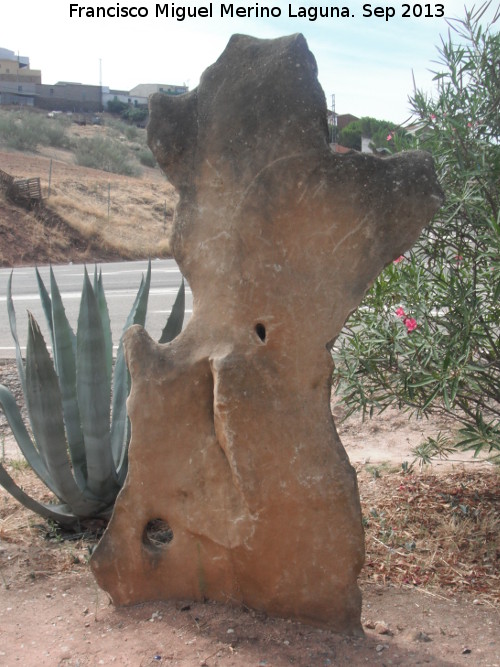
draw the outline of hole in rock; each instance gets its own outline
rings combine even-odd
[[[262,342],[265,342],[266,338],[266,330],[265,326],[261,323],[257,323],[255,327],[255,330],[258,336]]]
[[[166,547],[173,539],[173,532],[169,524],[162,519],[157,518],[149,521],[145,528],[143,536],[143,541],[146,545],[157,549]]]

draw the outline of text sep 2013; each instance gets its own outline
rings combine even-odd
[[[444,17],[444,4],[402,4],[398,9],[398,14],[395,6],[374,6],[369,3],[365,3],[362,8],[362,18],[381,18],[387,21],[397,16],[403,18],[437,18]],[[110,6],[85,6],[70,2],[69,9],[69,18],[145,18],[150,16],[150,9],[145,6],[131,6],[118,4]],[[216,16],[212,2],[204,6],[178,5],[174,3],[156,3],[154,10],[154,17],[172,19],[180,22],[190,18],[212,18]],[[242,6],[231,3],[219,3],[217,18],[278,18],[285,14],[280,6],[265,6],[258,3],[247,6]],[[319,18],[354,18],[354,14],[348,6],[296,6],[290,3],[287,7],[287,18],[301,18],[311,21],[315,21]]]

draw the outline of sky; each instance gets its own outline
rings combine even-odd
[[[433,92],[432,70],[436,70],[440,37],[448,34],[447,18],[464,17],[463,0],[445,0],[435,3],[366,2],[362,0],[339,0],[345,4],[328,4],[328,0],[299,0],[295,2],[280,0],[238,0],[234,2],[195,0],[156,3],[151,0],[82,0],[93,4],[73,3],[74,13],[70,17],[70,0],[17,0],[3,3],[0,15],[0,46],[30,59],[30,68],[42,70],[42,82],[48,84],[65,81],[108,86],[113,89],[129,90],[140,83],[186,84],[190,89],[195,88],[203,71],[219,57],[232,34],[241,33],[261,38],[272,38],[300,32],[304,35],[317,61],[320,81],[330,109],[335,96],[335,109],[338,114],[349,113],[359,117],[368,116],[403,124],[411,115],[408,97],[412,94],[414,79],[418,89]],[[96,11],[97,6],[118,9],[142,8],[143,17],[87,18],[84,13],[89,9]],[[338,7],[350,15],[337,18],[318,18],[314,20],[299,15],[301,6],[311,13],[320,8]],[[182,22],[171,15],[176,11],[205,8],[212,5],[212,17],[186,17]],[[240,17],[221,14],[221,4],[247,14]],[[263,8],[271,8],[276,16],[266,18],[254,15]],[[170,16],[157,15],[156,6],[167,5]]]

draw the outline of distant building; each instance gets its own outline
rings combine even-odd
[[[361,138],[361,152],[364,153],[372,153],[374,152],[371,147],[372,141],[371,137],[367,137],[363,136]]]
[[[15,52],[4,48],[0,48],[0,61],[15,61],[22,67],[29,67],[29,58],[20,56],[15,54]]]
[[[29,58],[16,55],[13,51],[0,47],[0,104],[19,105],[27,105],[49,110],[82,113],[93,113],[106,109],[108,101],[116,99],[126,104],[137,107],[142,106],[146,107],[151,94],[158,92],[170,95],[179,95],[187,92],[189,87],[170,84],[139,84],[129,91],[113,90],[106,86],[89,85],[72,82],[59,82],[52,85],[42,84],[41,70],[31,70],[29,64]]]
[[[34,106],[36,94],[36,85],[41,85],[41,71],[31,69],[29,65],[29,58],[16,55],[14,52],[4,48],[0,48],[0,104],[17,104],[21,105]]]
[[[104,109],[107,109],[107,102],[116,100],[128,105],[137,107],[142,106],[147,106],[148,102],[148,98],[145,96],[134,95],[129,91],[117,90],[111,89],[105,85],[102,89],[102,104]]]
[[[339,132],[352,122],[359,120],[359,118],[351,114],[336,114],[336,125]]]
[[[336,153],[340,154],[344,154],[352,152],[353,149],[348,148],[336,143],[332,143],[334,144],[330,144],[330,146],[333,152]]]
[[[73,82],[59,82],[53,85],[43,84],[36,86],[36,91],[35,106],[42,109],[81,113],[100,111],[102,107],[101,96],[101,86],[89,85]]]
[[[183,85],[183,86],[167,84],[156,84],[151,83],[147,84],[139,84],[130,90],[130,96],[138,96],[147,98],[154,93],[163,93],[169,95],[179,95],[188,92],[188,87]]]
[[[139,84],[129,91],[118,90],[114,90],[107,87],[102,87],[102,100],[103,108],[106,109],[109,101],[118,101],[130,106],[139,107],[148,107],[149,96],[158,92],[168,95],[177,95],[182,94],[188,91],[188,86],[179,86],[168,84]]]

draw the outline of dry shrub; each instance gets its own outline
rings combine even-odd
[[[498,511],[500,496],[500,476],[494,468],[476,471],[460,470],[438,475],[427,473],[407,475],[393,474],[369,481],[362,477],[360,485],[366,535],[366,559],[364,577],[371,581],[450,591],[466,591],[495,603],[500,602],[500,578],[498,572],[500,553],[500,516]]]

